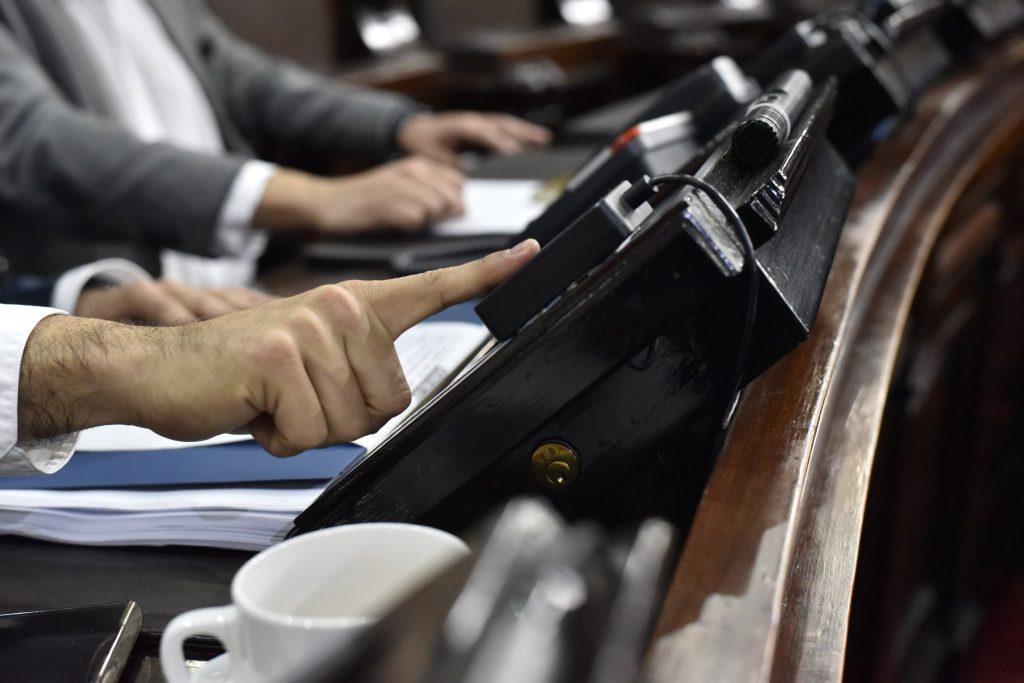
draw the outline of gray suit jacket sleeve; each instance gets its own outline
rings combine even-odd
[[[395,94],[347,86],[296,66],[288,61],[271,57],[234,37],[208,9],[202,0],[193,0],[192,20],[196,22],[200,42],[198,48],[216,91],[222,94],[229,118],[249,142],[259,149],[267,145],[285,146],[304,155],[325,158],[354,155],[380,160],[396,152],[395,135],[398,124],[405,116],[423,108],[412,100]]]
[[[235,158],[207,156],[186,152],[167,145],[142,143],[119,128],[71,105],[30,56],[23,52],[8,32],[0,25],[0,206],[8,225],[17,224],[75,235],[139,240],[201,254],[214,254],[214,230],[222,203],[244,160]]]

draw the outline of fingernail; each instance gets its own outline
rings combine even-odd
[[[516,256],[521,255],[525,253],[529,250],[528,240],[524,240],[513,247],[509,251],[510,256]]]

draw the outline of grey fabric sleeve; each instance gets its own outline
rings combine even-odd
[[[326,158],[353,155],[379,160],[385,159],[396,151],[395,135],[399,122],[408,115],[425,109],[414,101],[396,94],[348,86],[297,66],[285,60],[270,57],[233,36],[207,8],[205,2],[198,2],[196,12],[200,19],[200,52],[218,91],[223,93],[229,116],[244,136],[258,148],[268,145],[284,145],[301,153]]]
[[[215,254],[214,228],[223,202],[244,159],[193,154],[168,145],[143,143],[112,124],[71,105],[37,64],[19,48],[6,29],[0,26],[0,210],[7,225],[22,225],[79,237],[142,240],[151,245],[174,248],[202,255]]]

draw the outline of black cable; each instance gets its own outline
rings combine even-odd
[[[743,251],[748,282],[748,295],[744,327],[737,355],[733,380],[733,389],[730,395],[730,406],[734,406],[739,396],[752,345],[759,295],[759,280],[757,272],[757,262],[754,247],[744,223],[736,211],[718,190],[692,175],[678,175],[663,175],[638,181],[645,184],[653,191],[658,185],[667,184],[692,187],[704,193],[726,218],[732,227]],[[732,409],[728,409],[723,419],[722,429],[727,428]]]

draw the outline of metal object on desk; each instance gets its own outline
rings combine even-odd
[[[795,69],[786,72],[777,78],[769,87],[767,91],[751,104],[746,113],[733,132],[731,150],[741,162],[751,166],[762,166],[768,163],[788,140],[794,123],[803,111],[813,89],[813,82],[805,70]]]
[[[632,126],[591,158],[572,176],[561,196],[527,227],[522,237],[537,239],[543,247],[622,181],[634,182],[644,176],[679,172],[692,164],[699,163],[708,146],[757,94],[758,89],[729,58],[718,58],[681,81],[650,113],[664,114]]]
[[[116,683],[124,670],[142,626],[142,614],[137,602],[120,603],[16,613],[0,615],[0,659],[3,663],[4,677],[8,680],[73,680],[91,683]]]
[[[542,443],[531,455],[530,467],[535,478],[544,485],[556,489],[564,488],[572,484],[578,475],[580,468],[580,457],[570,445],[555,441]]]
[[[746,263],[730,221],[700,194],[689,190],[667,192],[652,214],[614,254],[574,283],[508,340],[496,347],[345,474],[296,520],[295,533],[342,523],[373,520],[420,521],[455,529],[510,494],[535,493],[547,496],[564,515],[616,522],[659,514],[673,519],[683,514],[678,485],[689,480],[677,470],[688,465],[686,458],[666,462],[658,450],[681,433],[697,432],[729,401],[736,372],[738,340],[745,335],[748,278],[741,276],[756,264],[763,300],[752,322],[754,343],[743,376],[749,380],[805,338],[814,319],[854,183],[848,169],[824,138],[835,90],[828,84],[818,90],[779,158],[761,170],[739,165],[722,145],[699,173],[764,239],[753,264]],[[566,442],[582,455],[579,474],[572,485],[553,491],[536,480],[528,467],[538,443]],[[701,438],[693,450],[695,463],[710,446]]]
[[[308,672],[296,672],[296,681],[311,682],[343,680],[361,683],[460,683],[469,681],[620,683],[636,676],[675,555],[679,535],[666,521],[651,518],[621,531],[607,531],[589,522],[570,526],[541,500],[515,500],[472,534],[473,561],[467,566],[455,567],[388,615],[349,652],[340,652],[333,661],[314,663]]]
[[[823,82],[830,77],[836,78],[839,84],[836,112],[829,131],[829,138],[849,163],[856,163],[873,145],[878,131],[909,108],[911,99],[910,89],[893,49],[893,42],[885,32],[865,16],[855,13],[827,13],[800,21],[765,49],[747,68],[754,78],[766,85],[788,69],[797,68],[805,70],[816,82]]]

